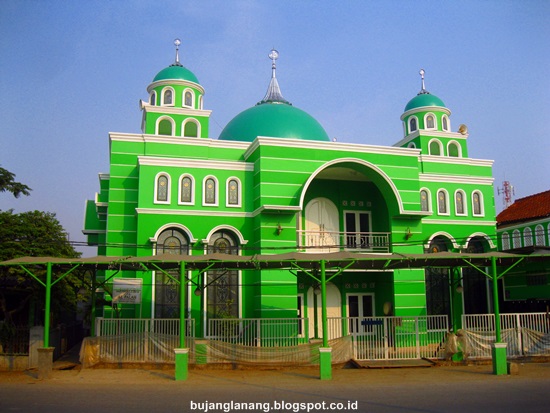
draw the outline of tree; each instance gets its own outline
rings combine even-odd
[[[15,175],[9,171],[1,167],[0,168],[0,192],[4,192],[6,191],[10,192],[17,198],[22,194],[27,196],[30,195],[31,188],[24,184],[15,181]]]
[[[53,212],[32,211],[16,214],[12,210],[0,211],[0,261],[26,256],[42,256],[75,258],[80,257],[80,253],[74,250],[68,239],[67,234]],[[0,319],[4,327],[25,324],[32,320],[35,313],[38,318],[42,316],[41,311],[44,307],[45,288],[19,267],[0,267]],[[63,312],[75,312],[78,291],[83,285],[83,280],[76,273],[62,279],[52,289],[52,311],[54,315]],[[41,280],[45,280],[45,271],[39,272],[34,272]]]

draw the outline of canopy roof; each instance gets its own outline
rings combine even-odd
[[[321,261],[324,261],[326,270],[345,268],[351,270],[385,270],[432,267],[461,267],[473,265],[480,267],[490,266],[494,257],[498,266],[510,266],[522,260],[527,262],[550,261],[550,254],[537,254],[525,255],[494,252],[475,254],[467,254],[447,252],[424,254],[381,254],[338,252],[332,253],[288,253],[282,254],[242,256],[216,253],[203,255],[177,255],[169,254],[141,257],[118,257],[100,256],[87,258],[23,257],[1,262],[2,266],[42,266],[50,263],[54,266],[70,267],[79,266],[94,269],[147,270],[179,268],[183,261],[187,270],[230,269],[250,270],[259,269],[285,269],[298,268],[314,270],[320,268]]]

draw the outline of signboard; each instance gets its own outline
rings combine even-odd
[[[138,279],[120,278],[113,278],[113,303],[128,304],[141,304],[142,284],[143,280],[139,278]]]

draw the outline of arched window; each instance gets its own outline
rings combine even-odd
[[[461,155],[461,149],[458,143],[454,142],[449,142],[449,143],[447,147],[448,156],[451,157],[460,157]]]
[[[545,246],[545,237],[544,230],[543,226],[539,224],[539,225],[536,226],[535,231],[535,244],[538,246]]]
[[[207,205],[218,206],[218,189],[217,182],[216,178],[212,177],[207,177],[204,179],[203,190],[203,204]]]
[[[185,90],[184,95],[184,106],[189,107],[193,107],[193,101],[194,96],[191,90]]]
[[[483,216],[484,214],[483,203],[483,199],[482,194],[478,191],[474,191],[472,195],[473,213],[473,215],[478,216]]]
[[[440,141],[433,139],[435,140],[430,141],[429,146],[429,153],[430,155],[439,156],[443,153],[442,152],[441,142],[438,142]]]
[[[155,185],[155,203],[169,203],[170,189],[170,180],[169,175],[163,173],[157,174]]]
[[[521,235],[519,230],[517,229],[513,231],[512,236],[512,241],[513,247],[514,249],[519,248],[521,248]]]
[[[466,210],[466,203],[465,199],[466,197],[464,191],[458,189],[455,193],[455,210],[457,215],[466,215],[467,211]]]
[[[240,291],[239,272],[234,270],[222,270],[208,271],[207,276],[207,287],[206,291],[207,295],[206,302],[207,318],[239,318],[239,303]],[[239,247],[236,241],[236,237],[227,231],[222,230],[214,233],[208,243],[208,253],[220,253],[225,254],[238,255]]]
[[[418,125],[417,118],[413,116],[412,115],[409,119],[408,124],[409,122],[409,133],[411,133],[417,130],[418,129]]]
[[[175,318],[179,317],[180,300],[179,299],[179,285],[176,281],[180,276],[179,270],[169,270],[168,274],[164,271],[155,271],[155,318]],[[156,255],[167,254],[180,255],[189,253],[189,242],[185,235],[176,229],[166,229],[158,237],[156,244]]]
[[[227,200],[226,202],[227,206],[231,206],[236,207],[241,205],[241,198],[240,181],[236,178],[229,178],[227,181]]]
[[[526,227],[523,232],[524,242],[524,246],[526,247],[533,246],[533,236],[532,231],[530,227]]]
[[[509,250],[510,248],[510,237],[508,233],[506,232],[504,233],[503,233],[501,238],[502,242],[502,249],[505,250]]]
[[[172,136],[173,134],[173,123],[172,119],[168,118],[162,118],[157,121],[157,135],[161,135]]]
[[[192,175],[183,175],[180,177],[179,194],[179,204],[185,204],[190,205],[194,204],[194,181]]]
[[[438,214],[443,215],[449,215],[448,198],[447,192],[444,190],[439,190],[437,194],[438,202]]]
[[[163,92],[163,99],[162,104],[165,105],[173,105],[173,96],[174,94],[172,89],[170,88],[165,88]]]
[[[155,91],[153,91],[150,96],[150,105],[155,106],[156,104],[156,96],[157,96]]]
[[[435,129],[436,127],[436,120],[434,115],[430,113],[431,114],[426,114],[425,118],[424,119],[425,125],[425,129]]]
[[[431,211],[430,204],[430,194],[428,190],[427,189],[423,189],[420,191],[421,211],[427,211],[425,212]]]
[[[199,135],[199,126],[198,122],[194,119],[187,119],[184,121],[183,132],[183,136],[186,137],[198,137]]]
[[[415,142],[409,142],[407,146],[407,148],[414,148],[412,149],[416,148],[416,146]]]
[[[449,123],[450,123],[448,118],[447,115],[443,115],[442,118],[442,128],[443,130],[448,132],[450,130]]]

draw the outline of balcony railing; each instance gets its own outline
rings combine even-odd
[[[305,252],[326,252],[349,251],[384,253],[390,252],[390,233],[386,232],[342,232],[320,231],[307,231],[303,230],[298,232],[300,249]]]

